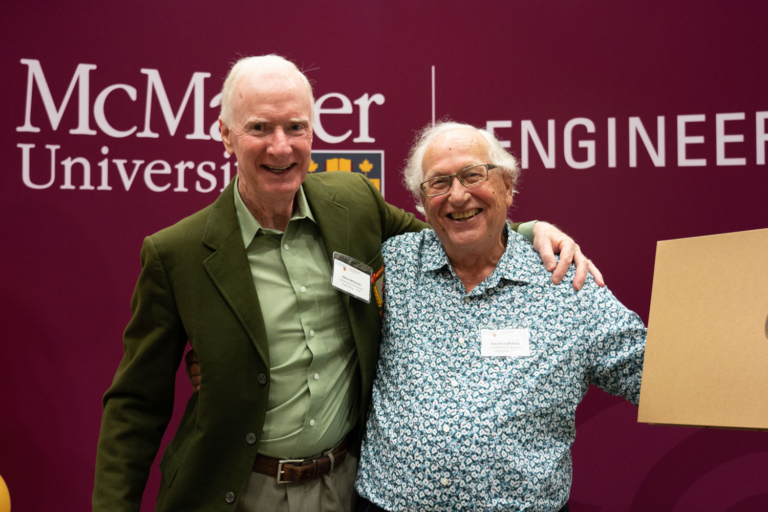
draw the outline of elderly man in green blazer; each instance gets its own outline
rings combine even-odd
[[[243,58],[231,70],[224,84],[220,128],[226,150],[238,158],[238,175],[211,206],[145,239],[141,255],[142,269],[132,302],[133,316],[124,334],[124,355],[111,386],[105,395],[93,498],[94,511],[138,511],[150,469],[173,409],[175,375],[188,342],[198,355],[202,386],[190,399],[178,429],[160,462],[162,481],[156,509],[172,511],[349,510],[355,501],[353,487],[359,436],[368,405],[378,349],[382,297],[376,293],[383,277],[381,243],[392,236],[427,227],[412,215],[388,204],[366,178],[352,173],[325,173],[307,177],[311,154],[313,103],[311,85],[292,63],[276,56]],[[580,263],[581,282],[590,264],[562,232],[537,225],[537,240],[552,270],[554,262],[550,246],[562,248],[561,265],[555,273],[562,275],[573,256]],[[336,252],[349,265],[371,269],[362,275],[373,292],[369,302],[331,286]]]

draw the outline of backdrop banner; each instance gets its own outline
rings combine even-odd
[[[122,356],[121,334],[130,317],[130,297],[140,270],[139,252],[143,238],[210,204],[237,172],[236,160],[225,153],[217,123],[222,82],[231,64],[240,56],[276,53],[293,60],[308,75],[315,89],[316,115],[311,172],[356,172],[366,174],[393,204],[415,212],[413,200],[399,176],[416,131],[435,120],[450,119],[489,128],[520,159],[523,169],[511,215],[514,220],[548,219],[575,238],[602,271],[612,292],[647,323],[656,241],[768,227],[766,148],[768,144],[768,2],[753,0],[736,3],[679,1],[415,2],[404,1],[253,3],[183,2],[27,2],[7,0],[0,7],[1,203],[3,225],[0,383],[0,474],[8,486],[14,511],[89,510],[103,396]],[[768,503],[768,433],[638,425],[637,407],[592,388],[578,410],[571,506],[572,512],[765,511]],[[191,391],[182,369],[177,376],[175,412],[160,452],[172,436]],[[143,510],[152,510],[160,484],[157,456],[144,497]]]

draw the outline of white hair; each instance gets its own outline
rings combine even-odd
[[[314,119],[314,100],[312,87],[308,79],[298,68],[294,63],[279,55],[271,54],[269,55],[245,57],[240,59],[233,64],[225,80],[222,88],[221,109],[220,116],[226,126],[231,127],[233,119],[232,104],[232,97],[237,83],[241,76],[247,73],[261,69],[280,68],[296,72],[306,87],[309,95],[311,106],[311,113],[310,124]]]
[[[472,130],[479,134],[488,143],[488,161],[483,163],[489,163],[495,165],[509,176],[515,190],[520,170],[517,159],[503,148],[497,138],[488,131],[466,124],[449,121],[441,121],[434,125],[428,125],[417,133],[414,143],[410,151],[403,173],[403,183],[412,193],[416,201],[416,207],[419,212],[424,213],[422,192],[420,186],[424,180],[422,162],[429,146],[440,136],[453,130],[466,129]]]

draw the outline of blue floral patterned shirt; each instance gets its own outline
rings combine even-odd
[[[384,320],[376,378],[356,484],[359,495],[387,510],[489,510],[549,512],[559,510],[568,499],[572,469],[570,449],[575,437],[575,410],[591,383],[637,404],[639,397],[646,329],[638,316],[624,307],[606,288],[599,288],[590,277],[580,293],[565,283],[554,286],[538,255],[523,237],[509,229],[506,251],[493,273],[468,294],[455,274],[438,238],[432,229],[391,238],[383,247],[385,266]],[[528,335],[529,356],[482,357],[483,334],[507,330]]]

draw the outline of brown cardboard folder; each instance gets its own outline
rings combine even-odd
[[[657,249],[638,421],[647,423],[768,430],[768,229],[658,242]]]

